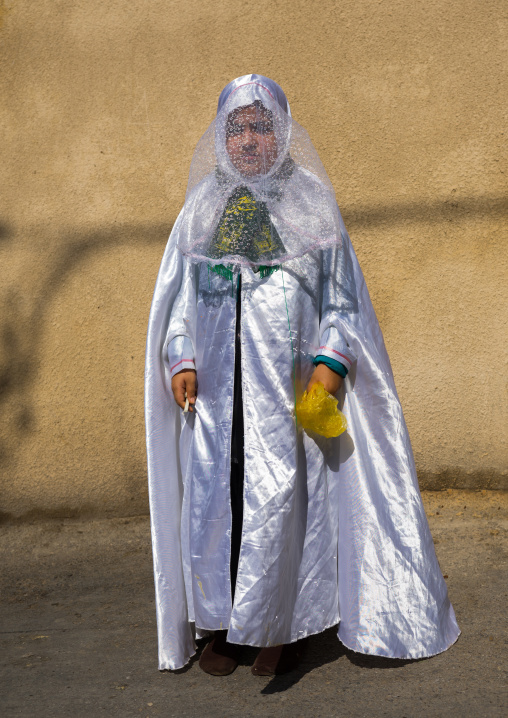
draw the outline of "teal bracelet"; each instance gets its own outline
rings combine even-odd
[[[316,367],[319,364],[324,364],[333,371],[338,374],[343,378],[345,378],[348,372],[348,370],[342,363],[323,355],[319,355],[314,358],[313,363]]]

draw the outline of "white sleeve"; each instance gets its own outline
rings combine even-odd
[[[346,340],[336,327],[332,325],[326,328],[321,334],[320,346],[316,356],[325,356],[343,364],[348,371],[356,359]]]
[[[181,286],[173,304],[166,337],[163,348],[164,358],[169,364],[171,378],[182,369],[195,369],[195,348],[196,302],[196,266],[190,263],[185,262]]]
[[[349,370],[357,358],[341,330],[348,325],[350,316],[358,312],[356,293],[354,285],[354,272],[348,257],[347,246],[344,241],[342,246],[329,249],[323,252],[323,279],[321,301],[320,332],[320,345],[317,355],[322,355],[340,362]]]
[[[193,346],[189,337],[184,335],[174,336],[167,346],[167,353],[171,377],[184,369],[195,369],[194,354]]]

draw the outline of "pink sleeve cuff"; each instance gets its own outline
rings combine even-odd
[[[331,326],[324,331],[321,338],[319,350],[315,354],[327,357],[343,364],[348,371],[357,358],[348,345],[346,340],[342,335],[335,327]]]
[[[171,378],[179,372],[185,369],[190,369],[195,370],[194,354],[193,350],[192,343],[189,337],[182,335],[180,335],[173,338],[168,345],[167,350],[167,354],[170,370]]]

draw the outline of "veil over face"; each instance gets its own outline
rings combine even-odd
[[[273,113],[268,110],[256,100],[252,105],[238,108],[229,113],[226,128],[226,148],[229,159],[234,168],[246,177],[255,178],[261,175],[266,175],[271,169],[277,160],[279,153],[277,138],[274,128]]]
[[[221,93],[216,117],[198,143],[192,160],[178,243],[179,250],[193,262],[207,261],[210,265],[250,266],[255,270],[261,266],[275,266],[305,254],[312,250],[341,244],[341,223],[332,185],[306,131],[292,119],[288,102],[281,88],[270,79],[257,75],[246,75],[233,81]]]

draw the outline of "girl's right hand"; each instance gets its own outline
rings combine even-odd
[[[185,409],[186,395],[189,402],[189,412],[195,411],[193,405],[195,404],[197,392],[197,384],[196,371],[192,369],[184,369],[173,376],[171,382],[171,386],[175,400],[178,405],[181,409]]]

